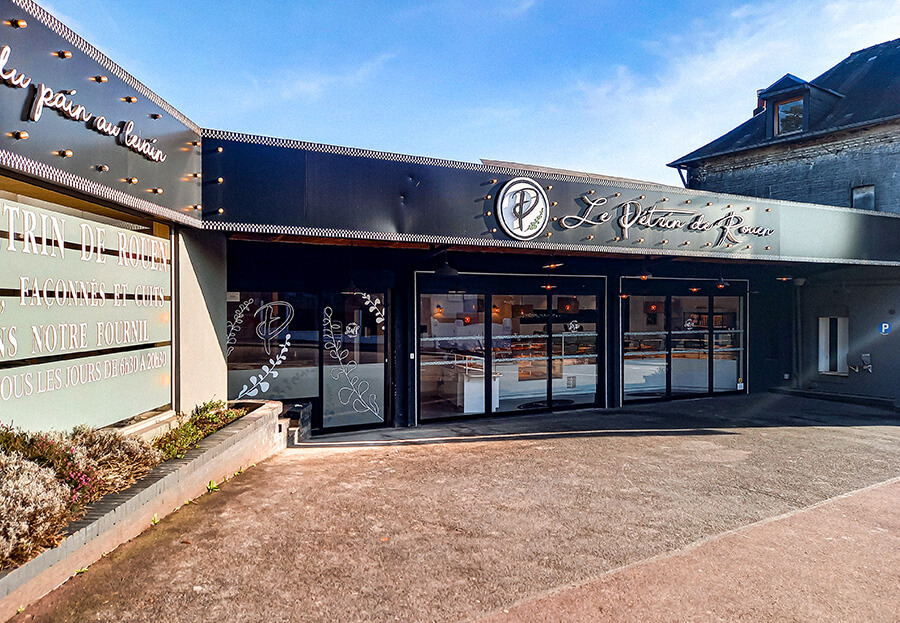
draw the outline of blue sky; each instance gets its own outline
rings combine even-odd
[[[789,72],[810,80],[855,50],[900,36],[900,3],[896,0],[785,0],[748,3],[669,0],[665,2],[512,0],[392,2],[383,0],[284,1],[37,0],[43,6],[201,126],[363,148],[468,161],[505,160],[679,184],[678,173],[663,166],[747,120],[755,104],[755,92]]]

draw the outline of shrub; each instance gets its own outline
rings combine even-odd
[[[74,447],[78,448],[88,464],[94,469],[98,479],[97,486],[93,492],[92,500],[111,492],[123,490],[140,478],[146,475],[152,468],[163,460],[162,454],[147,442],[138,438],[126,437],[115,431],[93,429],[88,427],[76,427],[69,437]]]
[[[61,538],[59,534],[68,517],[67,510],[71,499],[69,487],[57,481],[55,471],[48,467],[42,467],[17,452],[6,452],[0,449],[0,568],[22,563],[43,549],[57,544]]]
[[[58,432],[26,432],[3,425],[0,429],[0,449],[10,452],[20,453],[23,457],[52,470],[60,481],[69,487],[70,493],[69,510],[76,511],[92,500],[98,498],[99,478],[95,469],[88,460],[82,448],[72,444],[68,436]]]
[[[245,414],[245,409],[228,409],[224,401],[213,401],[195,408],[187,422],[156,440],[154,446],[137,438],[122,436],[119,432],[77,427],[71,433],[22,431],[0,423],[0,569],[24,563],[45,548],[57,545],[61,540],[64,526],[81,515],[85,505],[108,493],[121,490],[145,475],[162,460],[182,455],[206,436]]]
[[[31,433],[0,425],[0,449],[10,452],[17,452],[41,466],[52,469],[60,481],[70,488],[69,510],[75,514],[85,505],[100,498],[104,494],[123,489],[145,474],[162,460],[161,454],[144,441],[134,438],[127,438],[114,431],[103,431],[79,426],[70,433],[49,432]]]
[[[207,402],[196,407],[187,421],[183,422],[177,427],[156,438],[153,443],[154,447],[161,451],[165,460],[173,458],[182,458],[187,450],[196,446],[202,439],[242,416],[246,413],[246,409],[229,409],[223,400]]]

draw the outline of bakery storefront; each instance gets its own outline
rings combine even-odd
[[[0,317],[0,423],[34,430],[69,429],[77,425],[104,426],[144,414],[191,407],[202,400],[181,390],[178,361],[185,351],[177,316],[183,276],[194,273],[191,261],[181,262],[178,258],[201,232],[199,171],[201,166],[199,127],[34,3],[4,1],[0,37]],[[214,331],[210,316],[191,320],[199,333]],[[211,397],[217,387],[198,378],[192,388]]]
[[[613,407],[633,402],[761,391],[790,382],[795,375],[795,276],[838,264],[870,263],[896,265],[898,251],[880,241],[900,223],[895,216],[720,194],[570,172],[499,163],[462,163],[204,130],[204,174],[204,204],[215,207],[205,225],[228,236],[229,397],[268,395],[291,404],[313,402],[313,428],[322,431],[361,426],[407,426],[450,418],[593,407]]]
[[[288,407],[310,403],[314,430],[414,425],[451,418],[625,405],[633,402],[763,391],[780,385],[893,397],[891,320],[900,254],[900,216],[890,214],[703,192],[645,182],[501,162],[463,163],[200,128],[31,0],[2,0],[0,37],[0,422],[34,429],[109,424],[150,412],[187,411],[211,398],[283,400]]]

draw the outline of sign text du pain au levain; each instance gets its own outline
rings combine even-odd
[[[55,110],[68,119],[85,123],[89,128],[102,135],[115,138],[119,144],[153,162],[165,162],[167,155],[156,145],[158,138],[143,138],[136,134],[134,120],[128,120],[117,123],[109,120],[104,116],[90,112],[73,98],[77,93],[76,89],[57,90],[43,83],[34,83],[33,98],[28,115],[29,121],[36,122],[40,120],[45,109]],[[5,45],[0,48],[0,81],[15,89],[24,89],[32,85],[32,78],[12,67],[7,67],[13,51],[9,45]]]

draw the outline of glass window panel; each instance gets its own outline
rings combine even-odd
[[[709,392],[709,298],[705,296],[673,296],[671,300],[672,311],[671,354],[671,395],[679,395]]]
[[[496,398],[491,411],[505,411],[517,409],[539,408],[547,406],[547,399],[549,364],[547,353],[547,324],[548,318],[547,297],[543,295],[493,295],[492,300],[491,320],[492,324],[492,370],[495,377],[492,381],[495,390],[493,394]]]
[[[818,370],[820,374],[848,375],[849,369],[847,359],[848,353],[849,317],[819,317],[819,363]]]
[[[792,101],[780,103],[776,105],[777,125],[777,134],[781,134],[802,131],[803,105],[803,99],[798,99]]]
[[[230,399],[247,398],[288,400],[298,398],[318,397],[318,343],[319,325],[316,312],[317,299],[315,295],[286,292],[254,292],[242,291],[231,297],[237,299],[228,302],[227,346],[228,378],[228,394]],[[289,344],[285,341],[290,334]]]
[[[596,401],[597,385],[597,297],[585,295],[574,296],[554,295],[552,301],[552,398],[554,407],[566,404],[592,404]]]
[[[744,343],[745,337],[743,323],[743,299],[739,297],[714,297],[713,323],[714,351],[713,367],[714,391],[735,391],[744,389]]]
[[[385,293],[361,293],[357,292],[326,296],[322,313],[323,351],[323,427],[327,428],[384,422],[385,417],[385,393],[387,364],[385,327],[387,314]]]
[[[666,363],[668,342],[665,322],[666,316],[666,296],[646,296],[634,295],[622,300],[624,394],[626,399],[633,398],[650,398],[663,397],[667,394]]]
[[[484,316],[484,296],[475,294],[442,294],[421,294],[420,299],[419,358],[419,379],[420,421],[465,414],[485,413]]]
[[[875,189],[874,185],[865,185],[852,188],[851,193],[851,207],[853,208],[867,210],[875,210]]]

